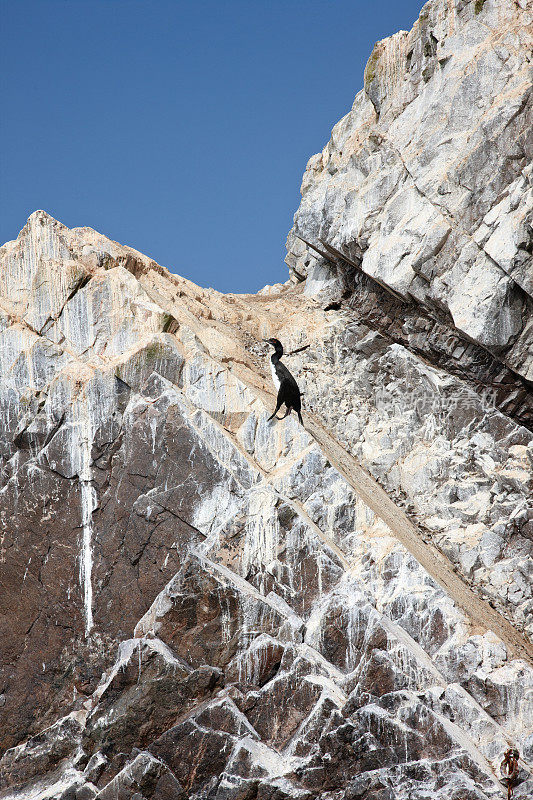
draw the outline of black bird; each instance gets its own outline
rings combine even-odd
[[[276,408],[273,414],[269,417],[269,421],[275,417],[278,419],[283,419],[290,414],[292,410],[296,410],[300,423],[303,425],[301,413],[301,394],[298,386],[294,378],[287,368],[281,361],[283,354],[283,348],[279,340],[273,338],[264,340],[274,347],[274,352],[271,357],[271,368],[273,381],[278,391]],[[284,403],[287,410],[283,417],[279,418],[275,415]]]

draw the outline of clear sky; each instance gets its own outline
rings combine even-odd
[[[287,278],[284,243],[298,205],[300,181],[308,158],[324,146],[336,121],[348,111],[362,83],[364,66],[375,41],[414,24],[423,0],[48,0],[0,0],[3,33],[1,52],[2,111],[0,125],[0,242],[15,238],[31,212],[41,207],[70,227],[89,226],[154,258],[172,271],[222,291],[252,291]]]

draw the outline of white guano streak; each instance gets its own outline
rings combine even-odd
[[[92,481],[91,456],[93,437],[93,430],[88,397],[83,396],[75,399],[74,404],[78,432],[78,436],[74,438],[78,445],[79,468],[78,472],[81,494],[82,538],[80,558],[80,583],[83,599],[85,626],[85,635],[88,636],[93,626],[93,616],[92,567],[93,563],[92,542],[93,527],[92,516],[93,512],[96,507],[96,494]]]

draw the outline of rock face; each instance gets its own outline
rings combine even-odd
[[[497,769],[507,747],[519,747],[521,772],[515,798],[529,798],[533,790],[533,509],[531,503],[533,447],[531,304],[531,175],[527,166],[530,96],[527,32],[532,19],[523,2],[433,2],[426,4],[413,30],[377,44],[366,68],[365,87],[322,155],[311,160],[304,178],[303,199],[289,238],[288,264],[298,281],[251,296],[222,295],[178,278],[139,253],[87,229],[68,229],[43,212],[35,212],[17,239],[0,249],[0,486],[0,798],[15,800],[284,800],[441,800],[480,800],[506,796]],[[285,357],[304,391],[304,430],[293,418],[268,423],[275,402],[263,339],[274,334],[295,354]]]
[[[517,375],[530,381],[533,377],[532,275],[531,271],[533,190],[532,37],[531,6],[524,0],[435,1],[427,3],[410,33],[404,31],[376,44],[365,69],[365,88],[357,96],[351,111],[336,125],[326,149],[309,160],[302,184],[302,200],[289,241],[289,266],[298,275],[311,277],[311,292],[332,278],[331,261],[339,268],[363,273],[405,303],[415,303],[420,313],[450,329],[457,337],[476,343]]]

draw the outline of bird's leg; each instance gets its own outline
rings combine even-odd
[[[276,415],[280,408],[283,402],[278,400],[275,410],[271,416],[269,417],[267,421],[271,421],[275,416],[277,420],[278,419]]]

